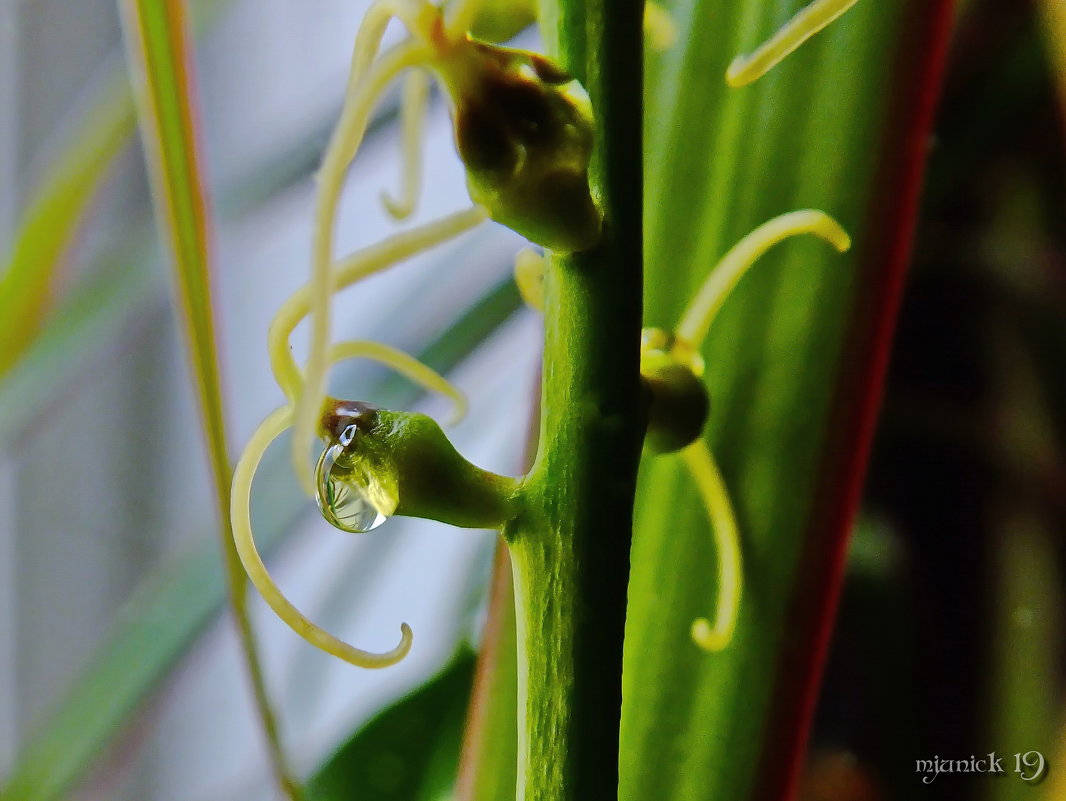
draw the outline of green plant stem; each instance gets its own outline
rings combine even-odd
[[[590,180],[606,216],[603,240],[594,250],[550,259],[545,281],[545,340],[540,449],[524,489],[526,511],[504,529],[514,566],[519,642],[519,753],[518,798],[533,801],[616,799],[617,789],[622,656],[635,485],[646,416],[638,365],[642,286],[641,149],[642,1],[564,0],[557,13],[543,16],[548,44],[556,44],[561,63],[587,87],[597,116],[597,138]]]

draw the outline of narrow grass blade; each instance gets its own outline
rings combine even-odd
[[[230,532],[229,506],[232,465],[228,453],[213,312],[209,236],[210,218],[199,154],[192,93],[191,57],[184,0],[120,0],[144,143],[155,200],[156,214],[171,254],[179,303],[203,423],[219,520],[219,528],[230,598],[257,708],[267,742],[273,768],[280,786],[291,799],[299,798],[299,789],[286,763],[276,721],[266,691],[246,604],[246,580]]]

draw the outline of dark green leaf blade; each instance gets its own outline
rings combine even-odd
[[[383,711],[351,737],[318,770],[307,786],[309,801],[434,801],[447,795],[455,781],[462,735],[476,658],[469,648],[464,647],[443,671],[412,694]]]
[[[649,85],[647,235],[646,322],[670,328],[717,259],[739,238],[770,217],[799,208],[820,208],[843,222],[857,245],[843,258],[818,241],[792,240],[765,257],[728,300],[703,350],[713,407],[708,433],[739,515],[746,582],[735,640],[723,653],[704,654],[689,639],[691,622],[714,611],[716,554],[694,486],[678,460],[660,456],[646,462],[638,499],[625,670],[621,798],[783,798],[799,764],[812,684],[824,644],[819,626],[833,604],[843,564],[838,558],[854,508],[853,489],[824,480],[836,459],[861,472],[865,432],[833,437],[841,416],[837,403],[857,385],[865,392],[874,374],[848,367],[874,358],[865,323],[893,316],[896,292],[879,292],[881,275],[901,275],[907,237],[889,265],[878,251],[893,243],[883,219],[907,226],[914,212],[911,186],[899,187],[892,171],[901,137],[908,147],[917,110],[898,107],[914,79],[903,44],[932,30],[943,4],[859,4],[755,85],[733,91],[721,79],[732,56],[752,50],[800,5],[703,1],[684,20],[687,40],[653,67]],[[801,607],[813,612],[801,625],[793,613]]]

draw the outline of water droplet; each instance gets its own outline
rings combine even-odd
[[[393,514],[398,503],[398,497],[387,470],[373,460],[360,445],[357,425],[348,425],[337,439],[324,450],[316,469],[316,498],[320,511],[327,521],[339,529],[354,533],[365,533],[377,528]]]

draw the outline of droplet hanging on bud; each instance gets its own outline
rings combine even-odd
[[[336,528],[353,533],[366,533],[380,526],[395,512],[399,499],[394,471],[388,461],[374,446],[367,434],[376,421],[376,408],[352,402],[339,402],[327,414],[329,443],[319,459],[316,469],[316,500],[323,517]]]
[[[457,151],[467,169],[467,183],[472,200],[488,209],[491,218],[542,246],[562,253],[575,252],[593,247],[601,238],[602,214],[590,190],[588,169],[594,141],[595,123],[589,96],[580,83],[551,61],[539,54],[505,48],[470,39],[454,51],[463,55],[437,69],[453,101]]]

